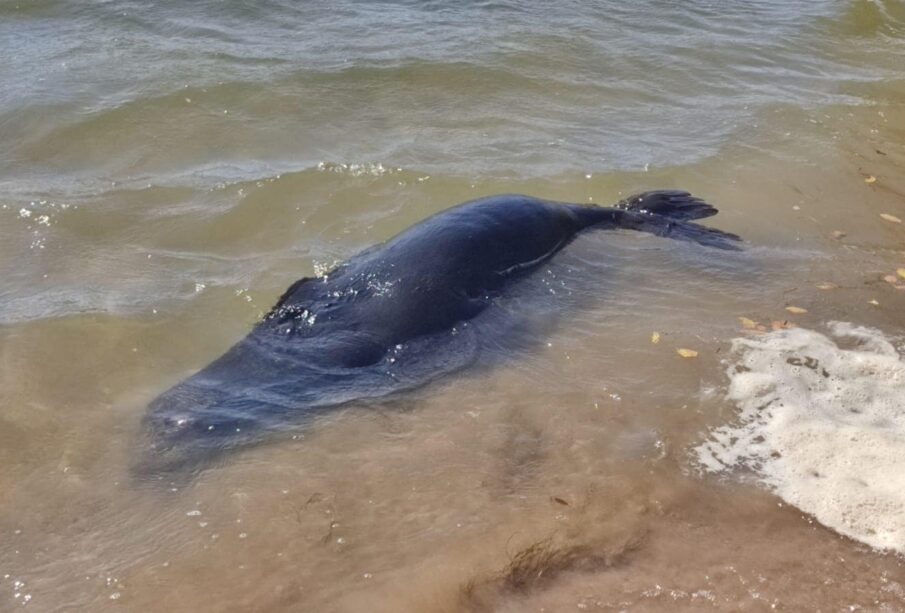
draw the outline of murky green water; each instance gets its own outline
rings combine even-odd
[[[83,2],[0,2],[0,384],[0,609],[161,611],[764,610],[905,610],[905,573],[899,557],[847,540],[755,485],[699,475],[688,451],[736,411],[726,399],[723,357],[743,318],[819,328],[832,319],[873,326],[895,339],[903,335],[905,292],[884,278],[905,266],[905,225],[888,218],[905,219],[905,7],[898,1],[809,2],[399,3]],[[130,480],[128,468],[146,402],[239,340],[293,279],[316,273],[450,205],[492,193],[520,192],[567,201],[611,203],[632,192],[662,187],[687,188],[721,208],[712,225],[744,235],[751,248],[730,256],[631,233],[587,234],[541,272],[584,306],[560,312],[547,339],[492,370],[462,373],[376,411],[350,407],[305,431],[240,455],[188,482],[148,491]],[[695,359],[678,358],[677,347],[699,351]]]

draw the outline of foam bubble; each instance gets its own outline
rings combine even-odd
[[[729,364],[729,397],[741,410],[734,423],[711,430],[708,440],[694,450],[702,468],[713,473],[747,468],[784,500],[816,518],[821,524],[874,547],[905,552],[905,362],[890,340],[877,330],[845,323],[829,323],[830,336],[799,328],[779,331],[753,338],[735,338]]]

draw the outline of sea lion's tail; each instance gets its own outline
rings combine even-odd
[[[641,193],[628,198],[613,206],[622,214],[615,216],[615,220],[617,226],[671,238],[698,243],[706,246],[727,250],[740,250],[738,243],[741,239],[736,235],[694,223],[689,221],[714,216],[718,211],[715,207],[684,191],[668,190],[660,190]]]

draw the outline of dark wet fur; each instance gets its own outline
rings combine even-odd
[[[552,202],[519,195],[498,196],[469,202],[440,213],[416,225],[383,244],[364,251],[319,279],[305,278],[292,284],[265,318],[245,338],[204,369],[160,395],[150,405],[144,421],[148,446],[137,467],[140,474],[162,475],[199,466],[228,449],[267,440],[267,434],[286,431],[315,416],[354,401],[371,401],[414,388],[473,363],[483,346],[496,344],[524,326],[498,305],[518,281],[541,266],[585,229],[631,229],[726,250],[738,250],[737,236],[690,222],[716,214],[715,208],[683,191],[657,191],[637,195],[609,208]]]

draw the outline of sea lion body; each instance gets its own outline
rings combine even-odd
[[[323,410],[355,400],[378,397],[416,386],[470,363],[479,339],[455,340],[458,329],[490,307],[503,291],[547,261],[586,228],[630,228],[734,250],[737,237],[687,221],[715,214],[717,210],[684,192],[662,191],[642,194],[612,207],[583,206],[516,195],[497,196],[469,202],[440,213],[412,227],[382,245],[367,249],[321,278],[299,280],[288,289],[268,315],[247,336],[211,364],[152,401],[146,419],[155,466],[179,466],[189,458],[259,440],[265,431],[283,429]]]

